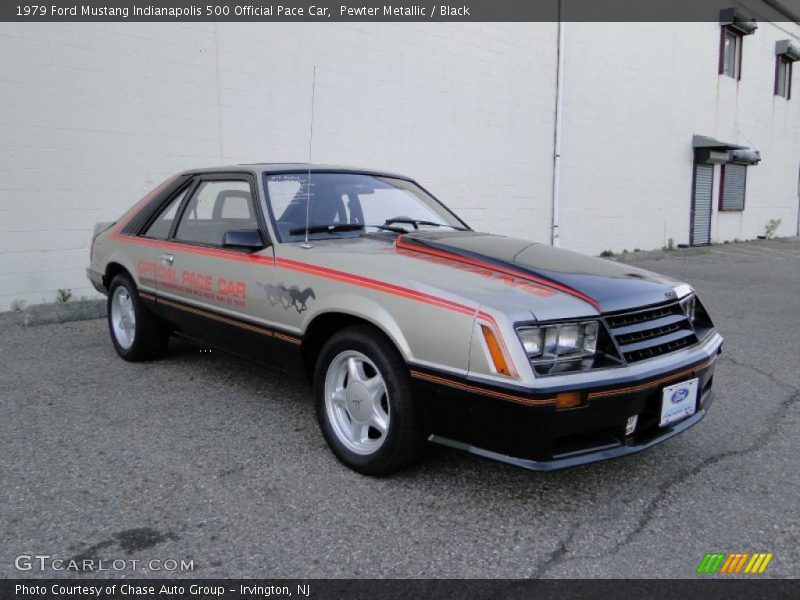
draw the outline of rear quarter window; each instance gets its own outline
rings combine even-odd
[[[166,239],[169,235],[172,225],[178,209],[188,190],[184,190],[175,197],[162,211],[144,233],[145,236],[157,239]]]

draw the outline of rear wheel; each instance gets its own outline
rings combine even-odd
[[[109,288],[107,307],[107,318],[112,341],[117,352],[123,359],[130,361],[152,360],[164,355],[170,336],[169,330],[165,323],[143,305],[135,285],[129,275],[123,273],[114,277]]]
[[[354,326],[338,332],[324,345],[316,364],[314,381],[317,416],[323,435],[334,453],[341,462],[360,473],[371,475],[385,475],[416,463],[424,453],[426,442],[419,409],[412,395],[406,365],[393,345],[379,332],[368,326]]]

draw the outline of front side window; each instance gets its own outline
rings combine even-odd
[[[229,230],[252,229],[260,228],[253,209],[252,195],[249,183],[245,181],[233,180],[229,181],[205,181],[200,184],[184,210],[175,235],[176,240],[218,246],[222,246],[225,235]]]
[[[398,178],[352,173],[335,173],[314,172],[309,173],[265,174],[265,186],[277,233],[281,241],[298,241],[303,240],[307,221],[310,239],[352,237],[379,231],[397,232],[424,229],[466,229],[465,225],[438,201],[412,182]]]
[[[775,90],[774,94],[790,100],[791,94],[792,61],[783,56],[777,56]]]
[[[722,38],[720,64],[720,73],[736,79],[741,79],[742,44],[743,38],[741,34],[730,28],[726,27],[722,29]]]

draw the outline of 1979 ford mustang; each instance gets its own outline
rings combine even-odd
[[[696,424],[709,408],[715,361],[723,341],[691,287],[639,269],[509,237],[476,232],[410,178],[386,172],[300,164],[260,164],[188,171],[168,179],[115,223],[96,226],[88,275],[94,286],[108,296],[108,324],[115,349],[126,361],[151,360],[164,353],[171,335],[180,335],[312,377],[319,426],[332,451],[345,464],[364,474],[386,474],[416,462],[431,441],[531,469],[551,470],[639,452]]]

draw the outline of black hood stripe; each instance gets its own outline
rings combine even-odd
[[[504,262],[488,256],[438,244],[430,240],[415,238],[410,238],[405,235],[397,237],[396,246],[400,249],[436,256],[509,275],[544,286],[556,291],[570,295],[590,304],[597,310],[601,311],[600,304],[593,298],[573,288],[553,280],[530,272],[508,267]]]

